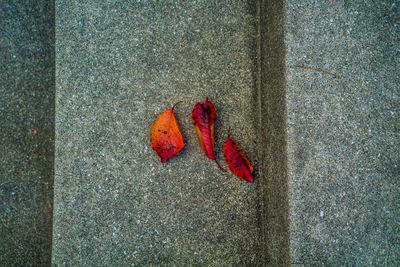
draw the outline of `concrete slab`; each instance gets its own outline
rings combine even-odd
[[[258,104],[256,44],[257,34],[256,2],[202,0],[193,2],[181,1],[119,1],[101,4],[97,1],[57,1],[56,22],[56,81],[57,85],[56,112],[55,215],[54,219],[53,264],[90,265],[149,265],[153,264],[222,266],[237,265],[257,265],[261,257],[260,180],[248,184],[229,173],[222,173],[214,162],[206,158],[200,148],[191,120],[191,112],[194,105],[208,96],[217,108],[216,131],[216,148],[218,160],[224,165],[222,146],[227,134],[228,127],[232,125],[232,135],[257,168],[258,146]],[[166,164],[162,164],[150,144],[150,127],[160,113],[179,100],[184,100],[175,110],[186,144],[184,150]]]
[[[397,3],[298,1],[238,1],[199,1],[190,3],[137,1],[123,1],[111,4],[77,1],[57,4],[57,85],[56,214],[54,221],[53,263],[124,265],[128,264],[213,265],[304,265],[315,264],[342,265],[396,265],[399,260],[399,155],[399,79],[396,72],[399,67],[399,15]],[[190,112],[196,102],[203,101],[206,96],[217,106],[216,135],[217,158],[223,163],[221,150],[228,126],[233,126],[233,136],[254,163],[257,174],[256,183],[249,185],[228,174],[222,174],[214,163],[203,156],[191,123]],[[179,100],[185,101],[175,110],[186,144],[185,149],[165,165],[161,164],[149,142],[150,128],[157,115]]]
[[[400,48],[399,1],[317,1],[307,0],[303,1],[286,1],[285,12],[287,26],[285,40],[287,50],[286,57],[287,110],[288,122],[288,149],[291,263],[296,264],[318,264],[360,266],[396,266],[400,264],[399,220],[400,216],[400,167],[399,163],[400,149],[399,125],[400,107],[399,90]]]
[[[51,258],[53,187],[54,135],[54,102],[55,88],[54,65],[54,5],[48,1],[0,1],[0,49],[1,53],[0,76],[0,123],[1,127],[0,136],[0,266],[49,266]]]

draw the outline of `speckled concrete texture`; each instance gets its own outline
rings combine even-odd
[[[0,123],[1,127],[0,136],[0,266],[49,266],[51,257],[53,188],[54,138],[54,101],[55,89],[54,66],[54,5],[48,1],[0,1]]]
[[[399,226],[400,210],[400,149],[400,101],[399,97],[400,41],[400,1],[317,1],[307,0],[303,1],[286,1],[285,13],[287,22],[285,42],[287,48],[286,67],[288,129],[288,148],[291,263],[298,264],[365,266],[398,266],[400,262],[400,230]],[[320,70],[307,69],[309,67]]]
[[[133,264],[142,266],[163,264],[173,266],[233,266],[256,265],[260,263],[260,218],[259,179],[250,185],[228,172],[223,174],[214,162],[205,157],[199,145],[191,119],[191,112],[194,105],[208,97],[216,106],[216,157],[224,165],[222,146],[227,134],[228,127],[232,126],[232,136],[257,168],[258,146],[257,129],[258,121],[256,45],[257,33],[256,3],[240,1],[141,1],[104,2],[94,1],[56,1],[56,123],[55,210],[52,260],[54,264],[89,265],[124,265]],[[185,150],[163,165],[150,145],[150,129],[158,115],[179,100],[184,102],[174,109],[185,141]]]

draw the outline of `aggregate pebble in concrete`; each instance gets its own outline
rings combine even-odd
[[[52,213],[53,197],[54,129],[54,101],[55,89],[54,66],[54,5],[47,1],[35,1],[30,3],[19,1],[0,1],[0,123],[1,127],[0,136],[0,266],[49,266],[51,258]]]
[[[52,260],[54,264],[102,265],[153,264],[187,265],[192,264],[220,266],[256,264],[259,259],[260,241],[258,180],[250,185],[229,173],[222,173],[214,162],[208,159],[201,150],[192,123],[191,112],[194,105],[208,96],[217,109],[216,130],[216,157],[225,166],[222,150],[228,127],[232,125],[232,135],[256,167],[257,148],[256,75],[255,43],[256,33],[255,3],[236,1],[203,1],[116,1],[112,2],[86,1],[57,2],[56,21],[56,81],[57,85],[56,110],[55,212]],[[186,144],[183,151],[163,165],[150,145],[150,129],[158,115],[179,100],[184,102],[174,109]]]
[[[399,79],[400,59],[400,3],[396,1],[310,1],[288,1],[286,6],[287,30],[285,41],[287,46],[286,65],[288,132],[290,227],[291,260],[293,264],[317,264],[363,266],[399,265],[400,253],[399,239],[400,197],[399,191],[400,185],[400,119]],[[327,71],[333,74],[302,68],[311,67]]]

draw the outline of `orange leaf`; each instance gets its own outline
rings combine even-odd
[[[224,152],[225,160],[229,168],[236,176],[249,182],[253,182],[254,178],[253,177],[253,167],[249,161],[244,154],[237,145],[230,137],[230,127],[229,127],[227,140],[225,141],[223,152]]]
[[[226,172],[226,170],[222,168],[218,162],[215,157],[214,146],[214,128],[215,108],[213,104],[206,99],[205,104],[197,103],[192,112],[192,118],[199,141],[202,149],[208,158],[214,160],[222,171]]]
[[[173,112],[174,107],[183,101],[179,101],[170,109],[166,111],[161,114],[153,125],[151,131],[151,141],[153,150],[155,150],[161,159],[161,162],[165,162],[169,159],[176,155],[179,151],[183,149],[184,145],[183,138],[181,133],[176,119]]]

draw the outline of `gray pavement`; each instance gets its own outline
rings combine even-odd
[[[57,94],[54,233],[52,258],[54,264],[89,265],[149,265],[153,264],[221,266],[258,264],[260,256],[259,181],[249,185],[229,172],[223,174],[214,162],[206,157],[200,147],[191,119],[191,111],[196,103],[208,97],[217,109],[216,128],[216,157],[224,167],[222,148],[230,125],[233,137],[247,154],[250,160],[257,166],[256,39],[257,32],[256,5],[240,1],[204,1],[195,2],[177,1],[154,2],[150,1],[122,1],[101,4],[97,1],[70,1],[57,3],[56,38],[56,74]],[[183,151],[163,165],[150,145],[150,129],[157,116],[180,100],[184,102],[174,109],[186,144]]]
[[[4,64],[0,64],[0,200],[0,265],[55,265],[150,266],[162,264],[174,266],[308,266],[313,265],[400,266],[399,200],[400,118],[399,76],[400,60],[400,1],[207,1],[57,1],[54,21],[54,6],[41,3],[0,1],[0,47]],[[255,183],[249,184],[229,173],[222,173],[214,162],[206,157],[200,148],[191,119],[192,107],[207,97],[217,108],[216,128],[216,157],[224,168],[222,148],[230,125],[233,138],[247,155],[255,168]],[[150,145],[150,129],[157,116],[180,100],[175,113],[185,141],[185,149],[163,165]],[[55,214],[52,225],[53,177]],[[54,152],[54,134],[57,140]]]
[[[54,101],[55,89],[54,66],[54,5],[43,1],[0,1],[0,155],[0,266],[50,266],[52,223],[53,189],[54,139]]]
[[[288,128],[287,132],[288,150],[291,262],[301,264],[363,266],[398,266],[400,262],[400,230],[399,226],[400,210],[400,149],[400,87],[399,73],[400,65],[400,1],[302,1],[288,1],[285,8],[286,24],[286,79]],[[330,72],[331,74],[303,67],[310,67]]]

